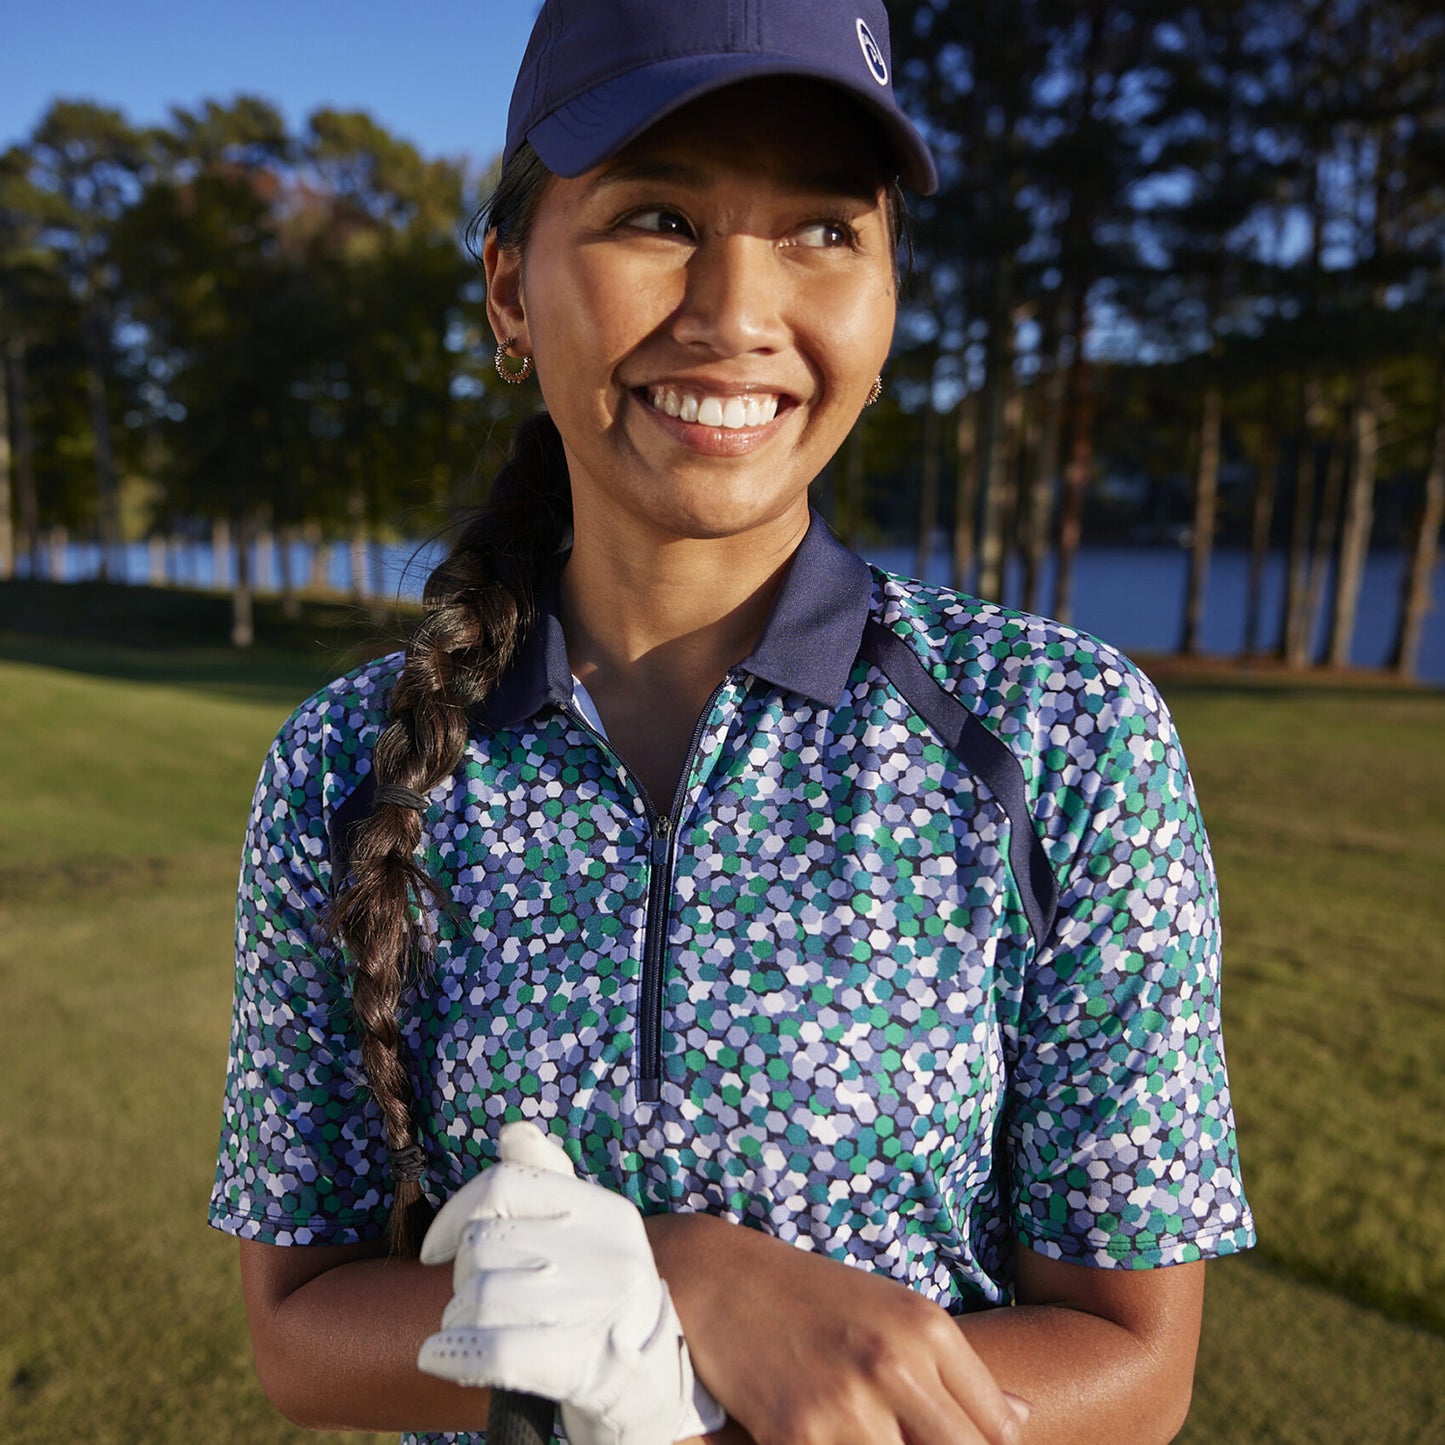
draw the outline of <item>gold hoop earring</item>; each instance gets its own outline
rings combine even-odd
[[[883,381],[880,373],[876,378],[869,391],[864,403],[865,408],[874,405],[880,398],[883,393]]]
[[[498,345],[495,355],[494,364],[499,377],[508,384],[517,385],[527,381],[533,370],[533,358],[529,355],[523,357],[519,369],[511,370],[507,364],[510,348],[516,341],[516,337],[509,337]]]

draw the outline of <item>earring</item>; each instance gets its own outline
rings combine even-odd
[[[864,407],[870,407],[878,401],[883,393],[883,381],[880,373],[875,379],[864,402]]]
[[[498,374],[505,383],[516,385],[525,382],[533,371],[533,358],[529,355],[522,358],[520,367],[515,370],[510,369],[507,364],[510,346],[514,344],[516,337],[510,337],[498,345],[495,355],[494,364]]]

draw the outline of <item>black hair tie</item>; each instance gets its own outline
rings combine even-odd
[[[382,785],[375,790],[374,799],[376,805],[393,805],[411,809],[424,814],[429,808],[429,801],[421,792],[398,785]]]
[[[390,1170],[394,1181],[399,1184],[419,1181],[425,1174],[426,1157],[421,1147],[416,1144],[397,1150],[389,1151]]]

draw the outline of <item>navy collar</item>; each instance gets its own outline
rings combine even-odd
[[[858,653],[871,602],[872,578],[868,565],[833,536],[816,511],[810,513],[810,526],[791,561],[754,650],[737,668],[786,691],[801,694],[824,708],[839,704]],[[524,641],[516,661],[472,715],[493,730],[512,726],[530,717],[548,703],[562,707],[573,698],[572,680],[558,608],[555,584],[539,598],[537,622]]]

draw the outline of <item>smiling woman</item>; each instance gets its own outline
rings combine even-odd
[[[926,191],[934,178],[926,146],[891,101],[886,15],[876,1],[547,0],[518,79],[502,177],[481,229],[489,314],[505,381],[536,375],[547,411],[522,429],[484,508],[427,584],[427,615],[405,652],[362,668],[305,704],[280,735],[259,785],[242,876],[235,1027],[213,1222],[238,1236],[258,1369],[277,1406],[302,1421],[479,1438],[495,1386],[557,1401],[572,1445],[646,1445],[690,1438],[832,1445],[1168,1438],[1188,1407],[1205,1257],[1249,1244],[1219,1032],[1217,918],[1211,862],[1186,769],[1157,693],[1117,652],[1055,625],[868,568],[808,508],[808,489],[875,392],[894,328],[900,177]]]
[[[525,244],[487,240],[488,309],[495,329],[535,358],[541,390],[566,448],[580,562],[599,526],[629,529],[623,552],[644,563],[651,548],[668,547],[670,567],[756,572],[749,559],[790,554],[808,528],[807,488],[846,436],[886,358],[894,319],[893,248],[887,210],[888,173],[875,129],[843,95],[821,84],[775,79],[750,82],[693,102],[592,172],[552,181]]]

